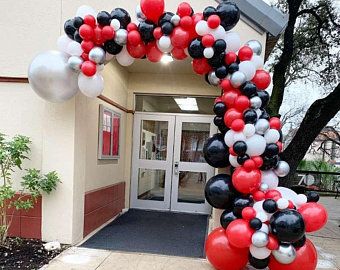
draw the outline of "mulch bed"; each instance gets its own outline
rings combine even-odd
[[[0,269],[8,270],[21,269],[28,269],[33,270],[38,269],[47,263],[63,251],[66,247],[65,245],[61,250],[51,251],[46,251],[43,246],[44,242],[37,240],[26,239],[16,238],[9,238],[6,247],[0,246]]]

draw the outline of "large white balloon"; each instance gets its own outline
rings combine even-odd
[[[230,130],[226,132],[224,139],[225,142],[228,147],[232,147],[235,141],[234,142],[234,138],[235,132],[234,131],[230,129]]]
[[[57,46],[58,48],[61,52],[68,53],[67,50],[68,46],[72,41],[67,35],[63,35],[59,37],[57,41]]]
[[[235,32],[228,32],[227,31],[225,40],[227,44],[227,47],[226,52],[235,52],[239,50],[241,46],[241,40],[239,34]]]
[[[278,187],[274,189],[278,190],[281,194],[282,198],[284,198],[288,200],[291,200],[296,206],[299,199],[298,198],[297,192],[296,194],[293,190],[283,187]]]
[[[37,94],[44,99],[51,102],[61,102],[71,99],[78,91],[78,73],[68,67],[68,61],[69,57],[67,54],[57,51],[47,51],[36,56],[31,63],[28,70],[28,77],[30,85]]]
[[[81,49],[81,44],[75,41],[71,41],[68,45],[66,50],[68,54],[72,55],[73,56],[81,56],[83,52],[82,47]]]
[[[91,15],[95,17],[96,19],[97,15],[97,11],[93,8],[87,5],[83,5],[81,6],[77,9],[76,16],[78,16],[82,18],[83,18],[87,15]]]
[[[265,259],[269,257],[271,253],[271,252],[268,248],[264,247],[260,248],[256,247],[253,245],[251,245],[250,248],[250,252],[252,255],[254,257],[258,259]]]
[[[104,87],[104,80],[101,74],[97,73],[93,76],[89,77],[80,72],[78,80],[78,85],[81,92],[88,97],[93,98],[97,97],[98,96],[103,93]]]
[[[239,65],[239,71],[240,71],[246,75],[247,82],[253,79],[255,75],[256,71],[256,68],[253,62],[251,61],[242,61]]]
[[[246,153],[250,156],[259,156],[263,154],[265,150],[266,146],[266,142],[263,136],[261,136],[257,134],[256,134],[252,136],[248,138],[247,138],[246,142],[247,146],[247,151]]]
[[[208,21],[202,20],[200,21],[196,24],[196,25],[195,29],[197,34],[201,36],[203,36],[209,34],[209,28],[207,22]]]
[[[128,53],[126,46],[124,46],[122,50],[119,54],[116,55],[116,59],[120,65],[125,66],[129,66],[133,64],[135,59]]]
[[[279,181],[278,177],[274,172],[273,170],[266,170],[261,172],[262,176],[261,179],[261,183],[267,184],[270,190],[271,189],[276,189],[274,188],[278,187]]]
[[[278,142],[280,138],[280,134],[277,130],[273,129],[269,129],[265,134],[264,137],[267,143],[270,144],[270,143],[274,143]]]

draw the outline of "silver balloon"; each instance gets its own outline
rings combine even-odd
[[[262,45],[259,41],[255,40],[251,40],[246,43],[247,47],[248,46],[252,49],[255,54],[260,55],[261,55],[262,51]]]
[[[215,71],[214,73],[213,71],[209,73],[208,76],[208,80],[210,84],[215,86],[219,85],[220,81],[220,79],[216,76]]]
[[[174,15],[171,19],[171,23],[176,26],[179,25],[180,21],[180,19],[181,19],[179,15]]]
[[[279,177],[284,177],[288,175],[290,171],[290,167],[288,163],[284,161],[279,161],[279,163],[278,164],[274,170],[275,174]]]
[[[296,252],[295,248],[291,245],[287,244],[281,244],[277,250],[272,251],[272,253],[275,258],[279,263],[284,264],[289,264],[293,262],[296,258]],[[303,265],[301,267],[303,270]]]
[[[136,16],[138,20],[138,21],[142,22],[146,20],[147,19],[144,13],[142,12],[141,7],[140,5],[137,5],[136,10]]]
[[[259,109],[262,105],[262,101],[260,97],[256,96],[254,98],[253,96],[250,100],[251,106],[253,109]]]
[[[82,63],[84,62],[82,58],[77,56],[71,56],[68,60],[68,67],[72,69],[72,70],[79,71],[80,71]]]
[[[39,96],[48,101],[55,102],[63,102],[73,97],[78,92],[78,73],[68,67],[68,61],[69,57],[67,54],[57,51],[47,51],[36,56],[31,63],[28,70],[28,77],[30,85]]]
[[[267,233],[260,231],[256,231],[252,236],[252,243],[254,246],[259,248],[266,247],[269,241],[269,237]]]
[[[98,64],[102,64],[104,63],[106,58],[106,54],[104,50],[103,49],[99,47],[96,47],[92,49],[89,54],[89,59]]]
[[[235,71],[237,72],[234,72],[231,76],[230,80],[233,87],[238,88],[244,83],[246,82],[246,75],[243,73],[239,71]]]
[[[123,29],[120,29],[117,31],[116,32],[114,40],[117,44],[122,46],[126,44],[127,42],[127,38],[128,34],[127,30]]]
[[[265,183],[261,183],[260,188],[260,190],[265,192],[265,190],[266,192],[269,188],[268,184]]]
[[[256,123],[255,125],[256,133],[261,135],[265,134],[265,133],[270,127],[269,121],[268,121],[265,119],[259,119]]]

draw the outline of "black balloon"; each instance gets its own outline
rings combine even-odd
[[[247,82],[243,84],[241,88],[242,93],[246,96],[250,98],[251,97],[256,96],[257,92],[257,88],[255,84],[251,82]]]
[[[83,18],[79,17],[75,17],[73,20],[73,24],[75,28],[79,29],[82,24],[83,26],[83,22],[84,24]]]
[[[243,115],[244,116],[244,120],[246,124],[252,124],[256,123],[257,119],[257,115],[256,111],[252,109],[249,109],[245,111]]]
[[[231,30],[238,22],[240,18],[240,11],[236,4],[231,2],[224,2],[226,3],[221,3],[217,8],[217,13],[221,19],[221,24],[225,29],[227,31]]]
[[[233,63],[229,65],[228,70],[229,73],[232,74],[237,71],[239,70],[239,65],[237,63]]]
[[[138,25],[139,32],[143,41],[146,43],[148,43],[154,40],[155,39],[153,34],[155,27],[155,26],[152,22],[148,21],[143,21],[145,22],[140,22],[139,27]]]
[[[67,20],[64,24],[64,30],[66,34],[69,38],[73,40],[74,39],[74,35],[77,29],[76,28],[74,25],[74,21],[71,19]]]
[[[213,57],[209,59],[208,58],[208,62],[213,68],[217,68],[223,65],[224,65],[225,53],[221,53],[215,52]]]
[[[265,156],[270,157],[271,157],[275,156],[279,154],[279,148],[277,144],[273,143],[269,144],[267,144],[264,154]]]
[[[115,55],[121,52],[123,48],[123,46],[121,46],[116,43],[112,40],[105,42],[104,47],[105,51],[113,55]]]
[[[160,18],[158,24],[158,25],[162,26],[164,23],[168,22],[170,23],[172,18],[174,15],[174,13],[170,12],[165,12]]]
[[[266,269],[264,268],[268,267],[270,261],[270,257],[268,257],[264,259],[258,259],[254,257],[249,253],[249,264],[255,268],[258,269]]]
[[[269,157],[265,156],[262,156],[263,162],[263,164],[260,169],[263,170],[268,170],[276,167],[278,163],[280,160],[278,156]]]
[[[220,53],[226,52],[225,51],[227,47],[227,45],[225,41],[226,40],[219,39],[217,40],[216,40],[213,47],[215,52]]]
[[[226,127],[227,126],[223,123],[222,125],[218,126],[219,131],[223,134],[225,134],[229,129],[230,128]]]
[[[102,12],[99,12],[97,16],[97,20],[98,24],[102,26],[106,26],[110,25],[111,20],[111,16],[110,13],[109,13],[105,11],[100,11]]]
[[[254,200],[250,197],[239,197],[234,199],[234,205],[233,212],[236,217],[241,218],[242,216],[242,211],[245,207],[252,206],[253,206],[254,202]]]
[[[266,199],[263,203],[263,208],[266,212],[271,214],[276,212],[278,209],[278,207],[276,201],[271,199]]]
[[[235,191],[232,185],[232,181],[230,176],[225,174],[218,174],[210,179],[206,184],[205,191],[205,197],[209,204],[215,208],[222,209],[231,209],[233,205],[233,200],[235,196]]]
[[[218,127],[223,125],[224,121],[224,118],[220,116],[215,116],[214,120],[214,124]]]
[[[260,219],[256,218],[255,218],[251,220],[249,224],[251,228],[253,228],[255,230],[260,230],[262,227],[262,221]]]
[[[223,117],[227,109],[226,105],[222,102],[217,102],[214,106],[213,110],[216,115],[219,116]]]
[[[209,6],[205,8],[203,12],[204,19],[206,20],[212,15],[218,14],[217,13],[217,11],[215,7]]]
[[[131,22],[131,18],[128,12],[125,10],[121,8],[115,8],[111,13],[111,19],[116,19],[120,22],[121,28],[122,28],[126,29],[128,24]]]
[[[218,168],[224,168],[230,165],[229,160],[229,150],[227,146],[224,141],[224,137],[223,134],[218,133],[209,138],[205,143],[203,149],[204,157],[207,163],[213,167]]]
[[[269,102],[270,98],[270,96],[268,92],[266,91],[258,91],[257,94],[261,99],[262,100],[262,104],[261,108],[263,108],[267,106]]]
[[[237,219],[237,218],[233,213],[233,212],[229,210],[225,210],[221,215],[220,219],[220,223],[223,228],[226,229],[231,222]]]
[[[300,213],[295,210],[281,210],[274,213],[270,220],[270,224],[272,233],[277,237],[280,242],[291,243],[295,242],[302,238],[305,233],[305,226],[303,218]]]
[[[306,241],[306,237],[305,234],[302,238],[292,244],[295,248],[299,248],[304,246]]]
[[[268,121],[270,120],[270,116],[266,111],[265,109],[261,109],[262,113],[260,117],[260,119],[264,119]]]
[[[201,41],[201,39],[197,38],[193,40],[192,40],[188,48],[189,55],[193,58],[196,59],[205,57],[204,56],[204,51],[205,47],[203,45]]]
[[[234,152],[238,155],[240,156],[244,156],[246,154],[247,148],[247,144],[243,141],[238,141],[234,143],[233,148]]]
[[[318,193],[314,191],[309,191],[311,192],[307,192],[307,202],[318,202],[320,198],[319,194]]]
[[[173,33],[173,28],[174,28],[173,24],[169,22],[164,22],[166,23],[163,23],[161,27],[162,31],[163,34],[166,35],[171,35],[172,31]]]
[[[221,66],[217,68],[216,68],[215,72],[216,76],[220,79],[222,79],[226,78],[228,74],[228,70],[226,66]]]
[[[241,165],[243,165],[245,162],[246,161],[250,159],[251,158],[247,155],[243,155],[245,156],[237,156],[237,162]]]
[[[78,30],[76,30],[74,34],[74,38],[73,38],[76,42],[81,43],[83,40],[80,35]]]

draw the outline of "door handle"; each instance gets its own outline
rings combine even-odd
[[[179,162],[175,162],[174,165],[174,174],[177,175],[179,174]]]

